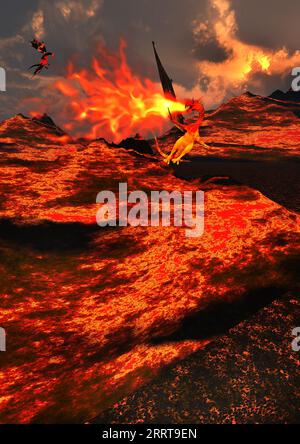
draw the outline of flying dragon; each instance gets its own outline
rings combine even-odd
[[[33,76],[35,76],[39,74],[44,68],[48,70],[49,62],[49,56],[54,56],[54,53],[50,52],[47,52],[46,46],[44,42],[41,42],[36,39],[34,39],[30,42],[32,46],[32,47],[42,54],[41,58],[40,63],[32,65],[27,69],[29,70],[33,68],[36,68],[33,74]]]

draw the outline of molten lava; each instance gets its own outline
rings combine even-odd
[[[153,132],[162,130],[169,116],[168,108],[173,113],[185,111],[185,105],[172,99],[166,99],[160,92],[160,86],[147,79],[143,80],[133,73],[127,62],[125,51],[126,43],[122,40],[117,53],[109,53],[105,47],[98,47],[97,57],[93,58],[90,68],[77,71],[73,63],[69,63],[66,77],[56,82],[53,87],[58,93],[64,97],[63,105],[59,111],[60,115],[56,117],[58,121],[64,122],[63,127],[77,137],[84,137],[94,139],[100,137],[116,141],[123,139],[138,133],[151,136]],[[51,90],[52,102],[58,98]],[[50,108],[52,107],[50,98]]]

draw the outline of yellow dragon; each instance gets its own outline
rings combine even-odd
[[[185,112],[190,112],[194,111],[199,112],[199,116],[196,122],[188,124],[181,123],[173,118],[172,114],[169,112],[172,123],[185,134],[177,140],[173,148],[169,154],[164,153],[161,149],[158,142],[157,138],[155,138],[156,142],[156,148],[160,155],[164,158],[164,162],[169,165],[172,161],[175,164],[179,165],[185,155],[189,153],[193,148],[195,143],[198,142],[204,147],[209,148],[202,139],[199,134],[199,128],[204,118],[205,113],[204,108],[201,102],[193,100],[189,100],[185,103],[187,111]]]

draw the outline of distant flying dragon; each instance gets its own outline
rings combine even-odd
[[[34,70],[33,76],[35,76],[40,73],[43,69],[43,68],[48,69],[49,63],[48,58],[49,60],[49,56],[54,56],[54,53],[50,52],[47,52],[47,50],[44,42],[41,42],[36,39],[34,39],[30,42],[32,46],[32,47],[42,54],[41,60],[40,63],[32,65],[32,66],[27,69],[29,70],[35,67],[36,67],[35,72]]]

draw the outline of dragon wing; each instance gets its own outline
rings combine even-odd
[[[33,39],[30,43],[31,43],[32,47],[38,51],[38,52],[42,53],[46,53],[47,51],[45,43],[43,42],[38,41],[37,39]]]

